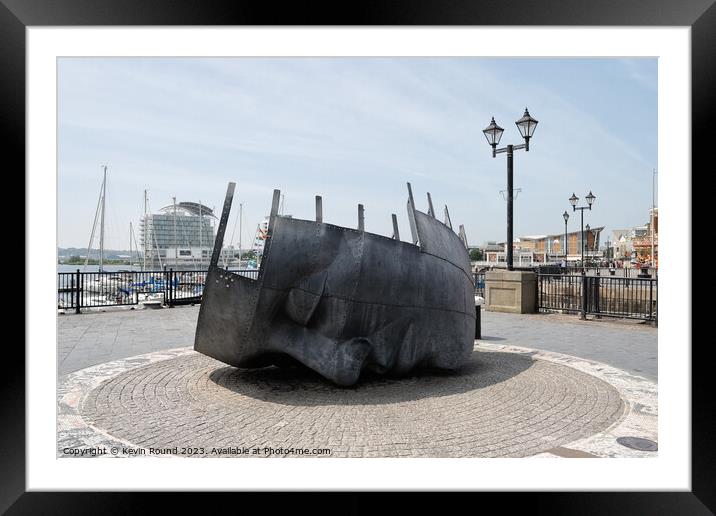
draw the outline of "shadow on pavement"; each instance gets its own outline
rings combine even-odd
[[[280,368],[274,366],[257,369],[241,369],[229,366],[218,368],[210,373],[209,378],[219,386],[249,397],[286,405],[305,406],[332,405],[372,405],[389,404],[458,394],[483,388],[506,381],[528,369],[534,363],[532,359],[518,354],[480,351],[474,351],[468,363],[457,371],[431,370],[416,371],[405,377],[386,377],[365,371],[356,385],[348,388],[335,386],[313,371],[301,365]]]

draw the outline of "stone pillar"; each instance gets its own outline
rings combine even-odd
[[[536,288],[536,273],[529,271],[518,271],[494,270],[485,272],[485,307],[486,311],[517,313],[535,313],[537,309]]]

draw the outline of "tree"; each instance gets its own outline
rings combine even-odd
[[[483,258],[483,251],[477,248],[472,248],[469,253],[469,257],[471,261],[481,261]]]

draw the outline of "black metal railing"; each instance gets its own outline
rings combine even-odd
[[[658,320],[658,282],[657,278],[622,277],[573,274],[547,274],[539,273],[537,280],[537,302],[539,311],[581,312],[583,302],[585,314],[600,316],[647,320],[655,322]]]
[[[658,277],[658,268],[648,267],[636,268],[638,267],[613,267],[587,264],[584,268],[586,274],[591,276],[594,275],[635,278],[647,276],[653,278]],[[532,266],[514,266],[515,270],[533,271],[542,274],[581,274],[583,268],[579,265],[570,264],[564,267],[559,264],[549,263],[551,264],[536,264]],[[505,270],[506,266],[502,264],[498,266],[492,265],[485,265],[483,270]]]
[[[58,273],[57,293],[58,299],[58,309],[73,310],[78,313],[84,308],[91,308],[145,304],[158,304],[170,306],[200,303],[206,279],[207,270],[183,270],[175,271],[171,269],[156,271],[85,272],[78,270],[70,273],[64,272]],[[258,278],[258,269],[232,270],[232,272],[254,279]]]
[[[169,269],[158,271],[85,272],[58,273],[57,293],[58,297],[58,309],[73,310],[79,314],[81,309],[154,303],[169,306],[200,303],[206,278],[206,270],[176,271]],[[580,312],[584,301],[585,314],[609,317],[629,318],[658,321],[658,278],[605,276],[557,273],[547,273],[537,269],[537,308],[542,311]],[[475,295],[485,297],[485,271],[474,272]],[[253,279],[258,279],[258,268],[231,271]]]
[[[645,267],[639,268],[634,267],[620,268],[616,267],[584,266],[585,273],[589,276],[610,276],[620,278],[656,278],[658,275],[658,269]],[[579,266],[570,266],[564,268],[557,266],[558,270],[552,270],[548,273],[560,274],[581,274],[582,268]],[[542,272],[542,267],[539,272]],[[549,272],[545,270],[544,272]]]

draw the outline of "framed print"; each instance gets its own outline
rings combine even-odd
[[[330,10],[272,12],[254,4],[196,6],[1,0],[3,116],[9,153],[26,173],[25,354],[8,345],[3,410],[5,442],[0,508],[14,514],[47,510],[82,512],[107,496],[128,511],[141,507],[140,497],[74,491],[530,491],[528,499],[494,494],[510,507],[518,498],[550,512],[670,512],[701,514],[714,510],[709,384],[710,348],[691,344],[691,217],[693,172],[712,135],[716,9],[710,0],[643,6],[636,2],[528,3],[425,5],[363,3],[351,20]]]

